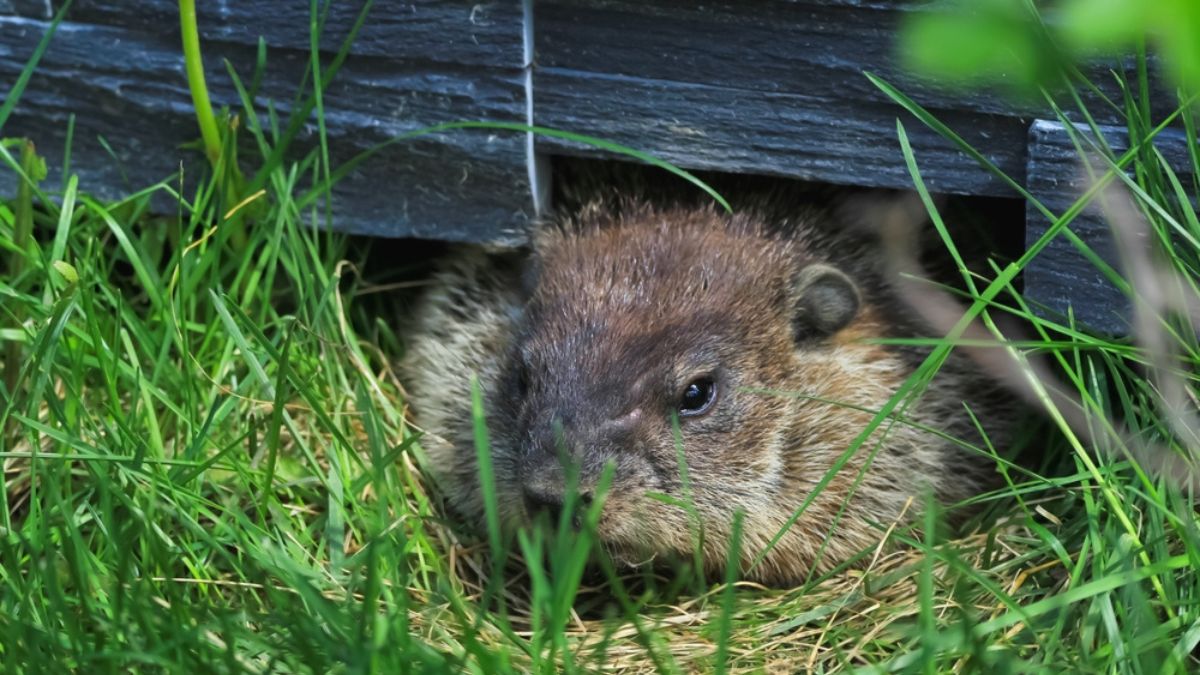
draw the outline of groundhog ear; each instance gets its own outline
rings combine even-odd
[[[794,281],[795,315],[792,323],[797,341],[818,337],[824,337],[835,333],[848,325],[857,315],[860,305],[860,296],[857,287],[849,277],[835,267],[824,264],[812,264],[803,269]]]

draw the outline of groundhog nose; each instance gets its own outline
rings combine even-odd
[[[566,504],[566,490],[562,484],[543,481],[535,481],[526,484],[523,488],[523,496],[527,513],[531,519],[536,517],[540,514],[545,514],[551,524],[555,526],[561,521]],[[576,529],[580,529],[582,525],[582,512],[591,502],[591,493],[583,490],[574,501],[572,506],[571,525]]]
[[[556,489],[544,482],[525,484],[523,492],[526,510],[531,518],[535,517],[539,514],[544,513],[552,523],[556,523],[560,520],[565,500],[562,488]]]

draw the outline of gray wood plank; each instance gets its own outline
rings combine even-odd
[[[190,177],[205,169],[200,155],[177,146],[198,136],[177,44],[170,36],[120,28],[63,23],[3,135],[29,135],[57,169],[68,116],[74,112],[77,122],[71,169],[81,175],[81,188],[111,198],[172,175],[183,161]],[[345,231],[388,236],[412,236],[454,240],[524,240],[524,228],[532,213],[524,135],[461,131],[394,145],[365,163],[340,186],[335,198],[336,227]],[[349,60],[325,98],[330,141],[335,160],[343,160],[398,134],[436,123],[464,119],[525,120],[525,97],[521,70],[404,64],[356,56]],[[47,26],[45,22],[0,16],[0,87],[12,83]],[[285,120],[308,55],[280,50],[273,52],[258,102],[275,99]],[[206,53],[210,86],[216,103],[235,101],[233,86],[219,65],[227,57],[248,80],[254,49],[224,43]],[[315,144],[315,119],[306,128],[300,146]],[[11,191],[12,175],[0,175],[0,190]],[[105,138],[117,155],[111,158],[99,142]]]
[[[1000,86],[966,89],[941,85],[906,71],[897,38],[904,21],[919,13],[937,11],[938,4],[899,0],[757,0],[753,3],[724,0],[696,4],[687,0],[539,0],[536,6],[535,37],[538,64],[547,67],[764,91],[783,92],[843,100],[852,107],[860,102],[884,103],[887,98],[862,73],[878,74],[927,107],[1003,114],[1029,118],[1047,115],[1042,97],[1019,97]],[[1121,92],[1110,74],[1115,67],[1134,73],[1132,62],[1123,66],[1108,58],[1086,67],[1095,85],[1113,100],[1121,101]],[[1094,119],[1119,124],[1118,114],[1086,91],[1080,92]],[[1161,87],[1158,112],[1169,113],[1175,100],[1172,86]],[[1064,96],[1060,108],[1073,110],[1073,101]]]
[[[353,46],[353,53],[392,59],[519,68],[524,65],[522,4],[516,0],[498,0],[467,2],[460,0],[380,0],[374,4]],[[204,45],[216,41],[254,46],[262,35],[270,49],[309,50],[309,2],[302,0],[240,0],[219,2],[197,1],[198,23]],[[179,17],[177,0],[75,0],[67,18],[72,22],[120,27],[162,35],[179,44]],[[322,50],[337,51],[363,6],[362,0],[341,0],[330,3],[321,42]],[[31,18],[46,19],[47,0],[17,0],[10,10]]]
[[[898,144],[895,119],[902,115],[924,177],[934,191],[961,194],[1015,196],[1008,189],[946,141],[894,106],[863,102],[857,106],[817,96],[739,89],[538,67],[534,71],[535,120],[538,124],[589,134],[644,150],[689,168],[783,176],[851,185],[910,188],[912,184]],[[1023,121],[1012,117],[959,111],[940,111],[941,118],[1018,181],[1024,180],[1027,127]],[[604,154],[589,147],[570,142],[538,138],[539,151],[586,155]]]
[[[1119,335],[1128,333],[1129,300],[1114,286],[1068,241],[1061,236],[1054,239],[1024,273],[1025,292],[1028,298],[1044,306],[1051,315],[1065,315],[1069,307],[1079,322],[1096,330]],[[1038,120],[1030,127],[1029,144],[1028,190],[1054,213],[1061,213],[1089,189],[1090,183],[1064,125],[1056,121]],[[1092,205],[1071,223],[1070,228],[1104,260],[1119,269],[1119,256],[1114,246],[1110,226],[1098,205]],[[1168,128],[1156,138],[1156,146],[1187,187],[1194,185],[1187,153],[1186,136],[1180,131]],[[1027,243],[1032,244],[1047,231],[1051,223],[1032,206],[1028,206]],[[1129,147],[1125,128],[1106,126],[1100,131],[1118,154]],[[1079,126],[1080,133],[1088,133]]]
[[[844,101],[846,106],[885,103],[886,97],[863,74],[864,70],[880,75],[928,107],[1030,116],[1039,108],[1019,105],[999,91],[964,91],[935,86],[904,72],[895,39],[901,20],[922,5],[902,2],[837,3],[826,0],[791,1],[764,0],[749,4],[727,1],[696,3],[685,0],[543,0],[537,4],[535,31],[537,62],[540,66],[760,91],[790,93]]]

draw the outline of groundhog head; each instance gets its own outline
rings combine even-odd
[[[726,565],[735,513],[743,512],[742,567],[753,578],[771,582],[795,581],[814,567],[828,567],[879,540],[880,533],[922,489],[923,478],[946,469],[934,438],[906,425],[864,445],[847,460],[842,456],[911,370],[903,360],[871,340],[887,332],[859,284],[838,266],[806,251],[801,239],[773,234],[752,219],[705,210],[638,210],[544,231],[527,274],[528,295],[488,400],[499,514],[509,526],[521,526],[544,514],[557,519],[566,503],[589,504],[607,467],[611,475],[597,530],[607,552],[632,565],[663,556],[690,556],[697,545],[710,572]],[[806,511],[752,570],[751,563],[808,500]]]

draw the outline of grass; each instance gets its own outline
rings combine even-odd
[[[930,520],[921,536],[897,527],[886,538],[905,545],[863,552],[863,566],[814,579],[802,588],[772,591],[743,583],[585,574],[586,546],[532,532],[514,541],[471,536],[449,518],[421,469],[418,435],[406,425],[403,389],[390,368],[404,341],[391,304],[361,275],[365,254],[344,236],[322,232],[329,179],[340,175],[322,150],[285,162],[291,132],[250,125],[258,166],[243,199],[228,203],[229,175],[212,171],[187,195],[173,178],[112,203],[93,200],[73,176],[53,189],[40,184],[31,146],[6,142],[0,160],[24,177],[19,193],[0,204],[0,354],[0,449],[4,486],[0,508],[0,660],[7,670],[274,672],[834,671],[901,672],[1189,672],[1200,637],[1200,544],[1192,500],[1156,478],[1153,453],[1186,450],[1187,439],[1159,396],[1173,376],[1194,406],[1200,341],[1178,313],[1156,324],[1170,350],[1165,359],[1140,340],[1106,338],[1032,310],[1011,283],[1051,236],[1066,236],[1083,204],[1051,217],[1054,227],[1026,256],[987,278],[970,278],[968,308],[987,331],[1000,331],[992,317],[1015,314],[1029,322],[1034,334],[1011,347],[1020,356],[1041,355],[1084,407],[1076,412],[1051,397],[1049,422],[1028,432],[1040,445],[1036,460],[1002,467],[1007,486],[985,498],[986,512],[948,540]],[[1115,197],[1143,217],[1170,279],[1195,292],[1200,225],[1185,195],[1196,192],[1147,142],[1157,128],[1134,95],[1117,105],[1129,119],[1134,149],[1119,155],[1079,135],[1079,146],[1096,160],[1097,182],[1125,186]],[[953,140],[953,132],[885,81],[876,82],[899,103]],[[149,200],[167,195],[179,205],[173,217],[153,215]],[[297,109],[320,114],[320,96],[311,91]],[[1182,107],[1176,116],[1195,138],[1192,112]],[[920,156],[907,155],[918,188]],[[17,101],[11,97],[0,108],[0,126]],[[486,457],[486,428],[479,417],[481,452]],[[234,246],[230,223],[246,238]]]

